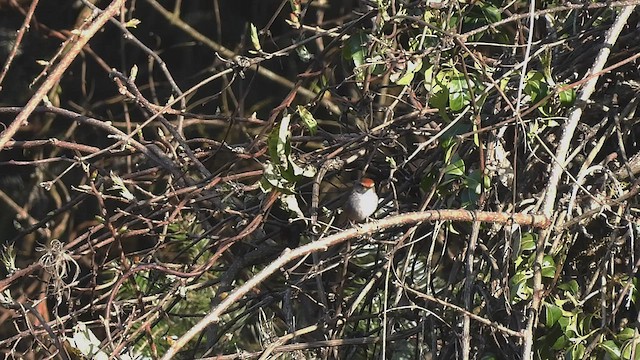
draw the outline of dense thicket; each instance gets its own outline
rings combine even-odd
[[[4,246],[0,304],[0,347],[7,358],[131,358],[141,353],[145,358],[268,358],[282,353],[288,358],[395,358],[469,359],[640,358],[637,297],[640,150],[638,121],[640,36],[638,1],[578,4],[561,2],[361,0],[178,1],[0,1],[0,121],[0,240]],[[362,224],[347,223],[340,207],[354,181],[363,177],[374,179],[381,202],[372,220]]]

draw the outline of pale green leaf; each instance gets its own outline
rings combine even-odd
[[[305,107],[298,105],[297,107],[297,111],[301,118],[303,122],[303,125],[308,129],[311,134],[311,135],[315,135],[317,132],[318,123],[311,113]]]
[[[133,18],[132,18],[123,25],[128,28],[137,28],[138,25],[142,23],[141,22],[139,19]]]
[[[257,27],[252,23],[250,24],[251,40],[252,44],[255,50],[261,51],[262,50],[261,45],[259,39]]]

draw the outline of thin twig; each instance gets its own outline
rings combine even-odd
[[[104,25],[110,18],[118,13],[125,0],[113,0],[109,6],[83,31],[79,35],[64,57],[60,61],[55,68],[31,98],[9,126],[0,136],[0,150],[4,148],[7,142],[13,137],[20,127],[28,123],[29,116],[42,100],[53,86],[61,79],[63,74],[80,52],[84,46]]]

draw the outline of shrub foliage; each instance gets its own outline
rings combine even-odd
[[[7,358],[235,358],[293,358],[640,359],[637,296],[640,150],[638,121],[640,36],[638,0],[617,2],[368,0],[264,1],[31,1],[0,1],[0,121],[0,189],[2,257],[0,348]],[[354,181],[362,177],[373,178],[381,202],[372,220],[359,225],[346,222],[341,207]]]

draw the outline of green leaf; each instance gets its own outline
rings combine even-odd
[[[291,133],[289,129],[291,116],[286,114],[277,126],[272,131],[268,139],[268,144],[270,159],[265,165],[265,170],[263,177],[267,184],[263,184],[263,190],[267,190],[268,186],[275,187],[286,193],[295,193],[295,183],[302,177],[314,177],[316,170],[312,165],[301,166],[297,164],[291,153],[291,146],[290,141]]]
[[[546,124],[547,127],[559,127],[560,125],[561,124],[554,119],[547,119]]]
[[[491,177],[487,175],[484,175],[483,178],[483,185],[485,189],[490,189],[491,187]]]
[[[624,329],[619,332],[616,336],[616,339],[620,341],[624,341],[632,339],[635,337],[635,331],[633,328],[625,327]]]
[[[435,79],[433,71],[434,71],[434,66],[430,64],[427,66],[423,66],[424,86],[427,91],[432,91],[436,85]]]
[[[482,5],[481,10],[488,24],[494,23],[499,21],[502,19],[501,16],[501,10],[496,7],[492,5],[488,5],[490,6],[483,6]]]
[[[558,321],[562,315],[562,308],[559,307],[554,304],[546,303],[545,301],[544,305],[545,311],[545,324],[547,328],[551,328]]]
[[[434,92],[431,95],[429,99],[429,103],[431,107],[439,109],[441,112],[445,112],[447,108],[449,97],[449,93],[447,87],[434,87]]]
[[[578,325],[580,334],[587,334],[591,331],[592,327],[593,319],[596,316],[593,314],[588,314],[580,318]]]
[[[424,75],[425,77],[425,87],[430,93],[429,102],[430,106],[438,109],[442,112],[446,111],[449,101],[449,84],[451,76],[451,70],[448,69],[439,71],[434,77],[433,70],[433,65],[432,67],[427,68]]]
[[[563,283],[558,285],[558,288],[565,291],[569,293],[570,295],[575,296],[577,295],[579,290],[579,286],[576,280],[571,280],[571,281]]]
[[[142,23],[141,22],[139,19],[133,18],[132,18],[124,24],[126,28],[137,28],[138,25]]]
[[[469,187],[465,187],[460,193],[460,199],[461,205],[460,207],[464,209],[475,209],[479,199],[479,194],[478,194],[470,188]]]
[[[259,39],[257,27],[252,23],[250,24],[251,40],[252,44],[255,50],[260,51],[262,50],[261,45]]]
[[[527,75],[527,79],[526,84],[524,88],[524,92],[531,97],[532,103],[535,103],[541,99],[547,96],[549,92],[549,88],[544,76],[541,72],[535,71],[530,71]],[[546,100],[538,107],[539,109],[546,104]]]
[[[343,49],[343,57],[347,59],[352,61],[354,65],[354,72],[358,81],[364,80],[364,72],[362,66],[365,62],[367,54],[367,48],[368,38],[366,32],[361,31],[353,35],[348,38],[345,45]]]
[[[451,160],[456,153],[455,152],[457,148],[457,146],[452,146],[455,145],[456,145],[456,142],[453,142],[451,146],[445,147],[446,151],[445,152],[445,157],[444,159],[445,163],[450,163]]]
[[[302,61],[306,63],[313,59],[315,57],[314,56],[308,49],[305,45],[301,45],[303,46],[299,46],[295,49],[298,56]]]
[[[543,277],[552,278],[554,278],[556,269],[555,262],[552,256],[548,255],[545,255],[543,259],[541,273]]]
[[[454,148],[454,145],[456,145],[456,141],[455,137],[452,136],[447,134],[443,134],[441,138],[442,138],[440,145],[445,151],[448,151]],[[445,162],[449,161],[450,157],[451,154],[447,154],[446,156],[445,154]]]
[[[308,129],[311,134],[312,135],[316,135],[317,131],[318,124],[316,120],[313,116],[305,107],[298,105],[297,107],[297,111],[301,118],[303,122],[303,125]]]
[[[536,249],[536,241],[537,235],[536,235],[529,232],[523,234],[521,239],[520,240],[520,244],[521,252],[528,251],[532,251]]]
[[[385,162],[388,163],[391,169],[396,169],[398,168],[396,160],[392,157],[387,156],[386,158],[385,156]]]
[[[134,64],[131,69],[129,75],[129,79],[131,82],[135,82],[136,79],[139,71],[139,68]]]
[[[465,167],[463,159],[457,158],[445,168],[444,174],[452,176],[457,177],[464,175],[465,171]]]
[[[571,106],[574,102],[576,98],[576,93],[574,89],[570,88],[571,89],[564,90],[559,93],[559,97],[560,101],[563,106]]]
[[[481,178],[481,174],[479,170],[474,170],[476,171],[472,171],[467,177],[466,175],[464,183],[469,190],[476,194],[480,194],[482,189]]]
[[[608,340],[604,342],[599,344],[598,347],[604,350],[611,358],[615,360],[620,359],[622,353],[620,349],[617,345],[613,340]]]
[[[566,348],[570,343],[568,338],[564,335],[560,336],[559,336],[551,347],[554,350],[561,350]]]
[[[469,104],[470,97],[466,80],[464,74],[455,71],[453,77],[452,77],[448,87],[449,93],[449,105],[451,110],[455,112],[462,110],[465,106]]]
[[[533,274],[531,271],[527,270],[520,270],[522,271],[517,271],[511,279],[514,284],[522,283],[527,281],[529,279],[533,278]]]
[[[135,199],[135,197],[129,190],[124,183],[124,181],[118,176],[113,172],[110,172],[110,176],[113,182],[113,186],[108,190],[118,190],[120,195],[121,196],[125,199],[129,201],[131,201]]]
[[[524,283],[519,283],[513,288],[512,289],[512,297],[515,301],[517,299],[520,300],[528,300],[531,296],[533,293],[533,289],[525,283],[523,282]]]
[[[273,129],[268,139],[268,143],[271,161],[286,168],[287,168],[287,161],[291,148],[289,140],[290,136],[289,123],[290,125],[290,115],[285,115],[278,126]]]
[[[623,344],[621,352],[621,357],[626,360],[630,360],[631,358],[633,348],[635,347],[635,359],[633,360],[637,360],[638,354],[640,354],[640,343],[638,343],[632,340],[629,340]]]
[[[533,293],[533,290],[527,281],[533,277],[533,272],[526,270],[519,270],[512,276],[510,280],[511,288],[511,295],[512,301],[516,302],[520,300],[526,300],[530,298]]]
[[[572,347],[569,354],[571,360],[572,359],[578,360],[583,359],[583,357],[585,352],[585,348],[583,344],[579,343]]]
[[[566,336],[571,339],[576,337],[579,336],[578,325],[578,315],[574,315],[570,317],[565,317],[564,319],[568,320],[567,325],[564,327]]]
[[[419,58],[407,62],[405,71],[401,73],[403,75],[398,79],[396,78],[400,76],[394,76],[396,77],[395,81],[392,77],[395,75],[393,73],[390,79],[391,81],[398,85],[406,85],[410,84],[414,77],[417,72],[421,69],[422,65],[422,60]]]
[[[453,148],[459,141],[457,135],[463,134],[467,133],[471,131],[471,127],[470,123],[466,122],[459,121],[454,125],[452,126],[442,134],[442,141],[441,145],[443,149]]]
[[[561,329],[566,333],[569,331],[568,329],[573,323],[575,319],[575,317],[571,316],[567,316],[567,314],[566,314],[558,320],[558,324],[559,324]]]

